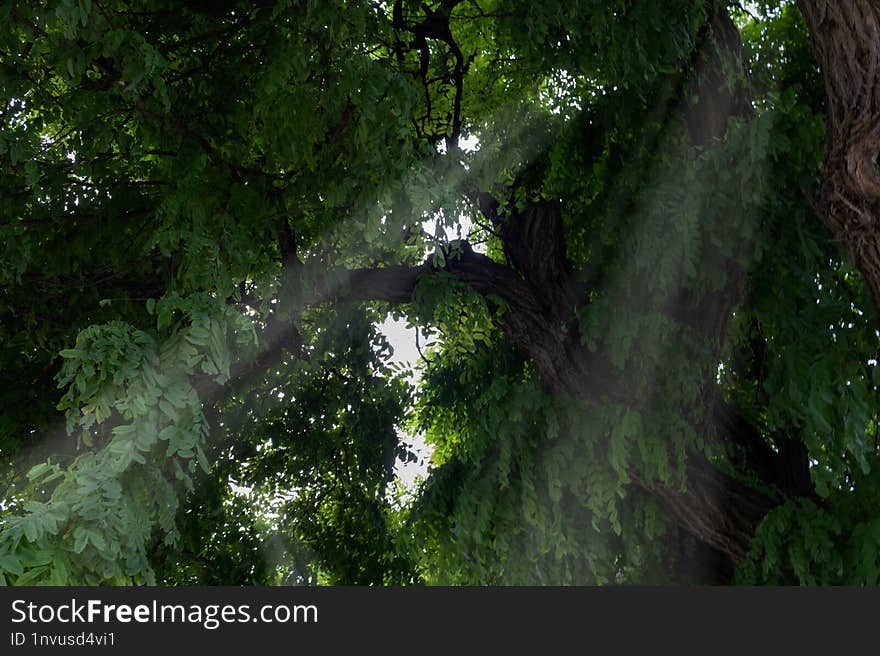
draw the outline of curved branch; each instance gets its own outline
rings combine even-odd
[[[569,342],[560,325],[547,310],[545,299],[547,290],[537,288],[513,270],[473,251],[466,242],[462,242],[463,250],[459,258],[447,257],[445,266],[439,269],[434,267],[432,256],[419,266],[393,266],[371,269],[359,269],[335,273],[332,277],[335,287],[327,286],[307,303],[316,304],[331,299],[368,300],[407,303],[411,302],[417,282],[423,276],[442,271],[449,273],[480,295],[496,297],[504,304],[504,318],[500,327],[518,348],[533,360],[549,385],[557,392],[583,398],[589,403],[598,402],[594,392],[586,392],[588,377],[580,359],[572,352]]]

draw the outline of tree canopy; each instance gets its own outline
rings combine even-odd
[[[880,170],[880,5],[874,0],[726,3],[719,0],[281,0],[237,1],[6,0],[0,10],[0,112],[0,582],[12,584],[593,584],[638,583],[875,584],[880,580]],[[433,337],[414,368],[396,361],[380,325],[390,314]],[[412,491],[397,480],[395,466],[414,459],[410,435],[432,444],[431,468]]]

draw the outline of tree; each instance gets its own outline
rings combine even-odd
[[[880,572],[880,410],[877,315],[880,304],[880,172],[880,6],[873,0],[729,3],[712,0],[542,0],[200,2],[57,0],[3,4],[0,262],[0,455],[6,463],[0,517],[0,574],[7,583],[664,583],[877,583]],[[390,313],[433,336],[415,384],[376,326]],[[395,483],[394,462],[413,458],[400,429],[422,434],[434,447],[432,470],[410,499]]]

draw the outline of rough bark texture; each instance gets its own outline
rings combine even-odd
[[[776,504],[764,495],[724,474],[700,455],[692,454],[689,459],[683,487],[646,481],[633,471],[631,477],[636,485],[652,494],[663,503],[679,525],[702,542],[713,547],[727,556],[735,566],[744,561],[755,530],[760,521]]]
[[[826,95],[826,133],[819,212],[834,236],[844,244],[867,282],[875,308],[880,308],[880,171],[876,160],[880,149],[880,7],[875,0],[800,0],[799,5],[806,19],[816,57],[822,71]]]

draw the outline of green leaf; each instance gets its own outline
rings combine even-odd
[[[3,572],[12,574],[18,576],[22,574],[24,570],[21,564],[17,558],[10,554],[6,554],[0,557],[0,568]]]
[[[198,459],[199,464],[202,470],[205,474],[209,474],[211,471],[211,467],[210,462],[204,452],[201,445],[196,444],[196,452]]]
[[[17,586],[23,586],[30,585],[39,580],[48,570],[48,566],[42,566],[40,567],[36,567],[27,571],[16,579],[15,584]]]
[[[32,467],[27,473],[27,478],[32,481],[38,478],[42,475],[51,470],[52,468],[51,463],[43,462],[45,463],[40,463]]]
[[[74,544],[73,549],[75,553],[79,554],[83,552],[88,543],[89,535],[83,528],[77,527],[74,531],[73,535],[74,539]]]

